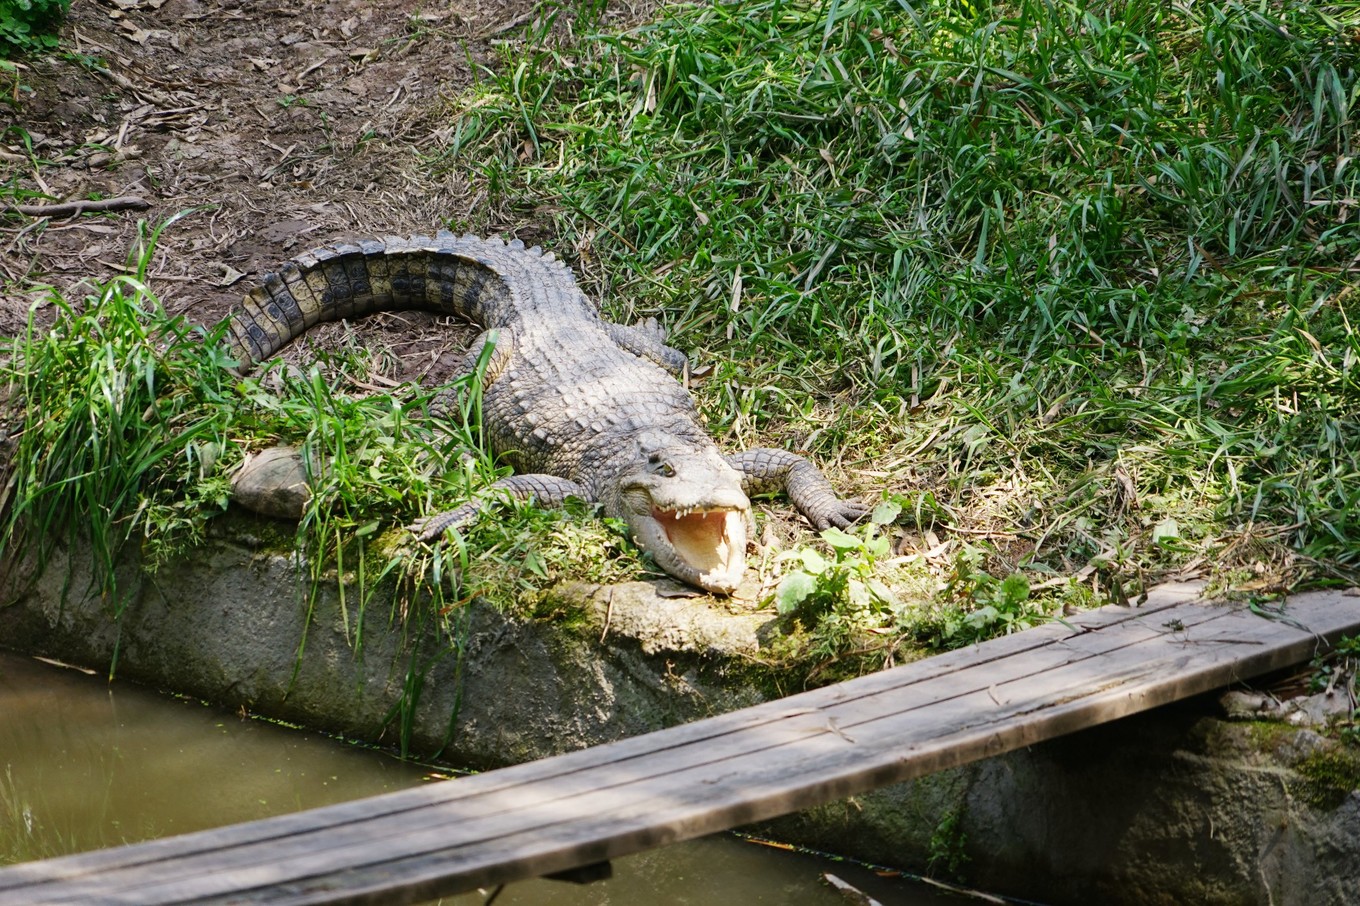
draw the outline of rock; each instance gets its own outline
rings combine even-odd
[[[1326,726],[1333,718],[1345,718],[1353,711],[1353,705],[1348,696],[1339,689],[1307,696],[1301,696],[1284,703],[1283,711],[1290,723],[1296,726]]]
[[[1255,720],[1277,718],[1280,712],[1280,705],[1271,695],[1261,692],[1234,689],[1221,695],[1218,702],[1229,720]]]
[[[309,471],[299,449],[287,446],[279,446],[266,449],[247,458],[233,479],[232,488],[232,500],[250,511],[274,518],[295,521],[301,519],[311,498]]]
[[[775,617],[768,613],[733,614],[715,607],[710,596],[672,595],[673,580],[662,580],[658,582],[632,582],[606,586],[570,583],[558,588],[556,594],[568,602],[584,605],[602,628],[601,635],[606,638],[611,634],[635,640],[645,654],[680,652],[720,656],[756,655],[760,648],[760,631],[774,622]]]

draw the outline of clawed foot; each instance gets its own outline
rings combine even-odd
[[[664,344],[668,338],[668,332],[655,317],[648,317],[634,322],[633,329],[652,335],[658,343]]]
[[[848,500],[836,499],[831,505],[805,514],[814,527],[819,531],[832,527],[840,529],[848,529],[871,511],[870,507],[856,500]]]

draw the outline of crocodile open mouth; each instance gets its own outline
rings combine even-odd
[[[744,511],[732,508],[669,510],[653,507],[652,517],[664,532],[670,545],[681,560],[700,576],[699,584],[712,590],[731,591],[740,580],[745,564],[746,533]]]

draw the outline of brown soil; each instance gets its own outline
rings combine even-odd
[[[137,223],[157,224],[182,213],[160,234],[149,283],[168,309],[200,324],[214,324],[257,278],[298,252],[340,238],[469,229],[543,241],[543,223],[509,221],[468,178],[475,168],[446,160],[461,92],[473,82],[473,67],[494,66],[499,42],[516,41],[533,14],[533,0],[460,0],[450,3],[395,0],[77,0],[61,33],[66,57],[25,61],[15,107],[0,107],[15,126],[0,136],[0,168],[9,184],[57,201],[135,194],[151,204],[148,210],[55,219],[7,213],[0,220],[0,334],[21,331],[38,285],[51,284],[73,301],[88,293],[89,284],[127,271],[127,255],[137,244]],[[389,378],[408,379],[445,371],[461,356],[445,348],[449,331],[420,329],[429,318],[404,314],[372,319],[356,335],[348,324],[310,332],[308,341],[325,345],[377,342],[391,351]],[[23,144],[26,135],[37,158],[52,162],[35,169]]]

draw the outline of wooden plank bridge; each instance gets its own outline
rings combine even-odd
[[[1308,660],[1344,634],[1360,633],[1360,597],[1334,592],[1301,593],[1278,613],[1197,602],[1198,588],[1183,585],[1158,588],[1140,607],[1108,607],[979,645],[714,718],[519,766],[339,805],[208,831],[0,869],[0,906],[65,903],[136,904],[207,903],[404,903],[602,863],[614,857],[768,818],[998,754]]]

